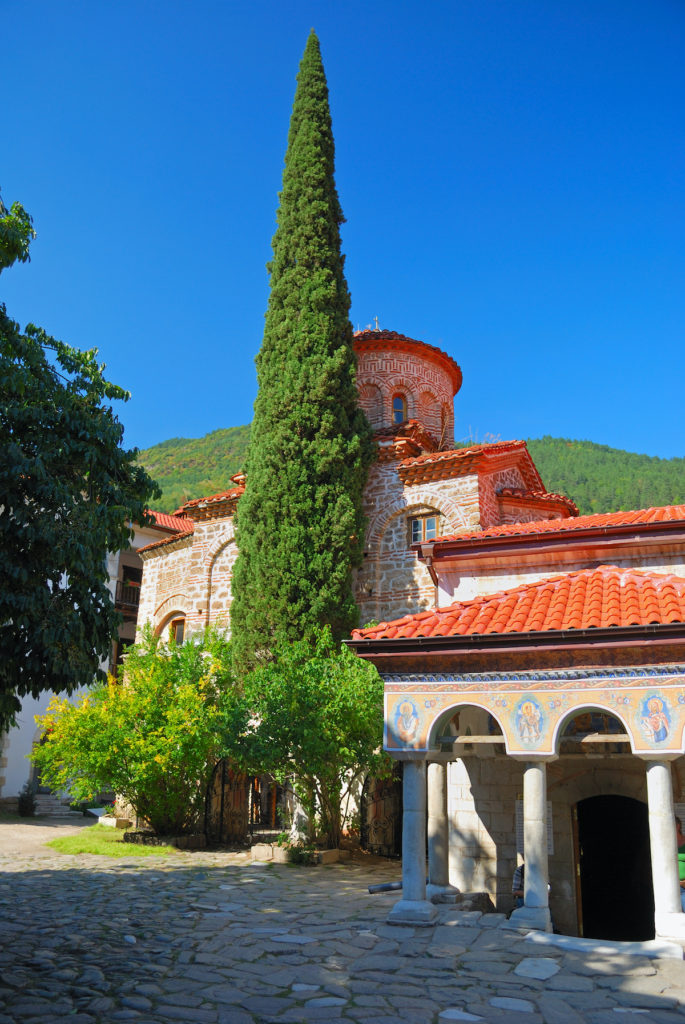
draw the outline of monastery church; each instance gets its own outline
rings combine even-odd
[[[499,912],[512,910],[512,878],[516,865],[525,859],[525,903],[509,918],[512,927],[531,926],[590,938],[685,940],[685,916],[681,912],[674,817],[685,805],[685,506],[581,516],[571,499],[547,492],[524,442],[515,440],[454,449],[454,398],[463,383],[458,363],[435,347],[389,330],[360,331],[354,336],[360,402],[375,432],[378,453],[365,490],[367,530],[363,564],[354,581],[361,623],[380,623],[353,631],[351,647],[377,665],[385,683],[385,747],[398,764],[402,828],[403,892],[389,919],[416,925],[433,921],[436,901],[479,891]],[[170,518],[177,531],[140,549],[143,571],[138,622],[181,638],[211,623],[229,626],[232,568],[235,560],[234,515],[246,482],[239,474],[228,491],[188,501]],[[369,814],[380,829],[387,809],[381,794]]]

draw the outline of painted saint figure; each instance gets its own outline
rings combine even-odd
[[[411,701],[403,701],[399,706],[396,722],[397,735],[403,742],[408,743],[415,739],[419,723],[419,721],[415,706]]]
[[[664,702],[661,698],[654,696],[647,699],[643,705],[643,716],[641,720],[644,732],[648,739],[654,742],[660,742],[666,739],[668,735],[670,724],[668,716],[665,709]]]
[[[535,743],[541,738],[541,730],[542,714],[539,705],[534,701],[529,700],[522,703],[519,710],[518,719],[518,730],[520,739],[522,743]]]

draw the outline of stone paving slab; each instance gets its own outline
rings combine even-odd
[[[623,947],[585,948],[540,943],[528,933],[502,929],[503,916],[464,912],[442,904],[434,927],[411,929],[386,924],[386,917],[398,893],[368,896],[367,885],[399,878],[399,864],[361,856],[324,868],[250,863],[249,854],[224,851],[181,852],[163,860],[59,855],[38,841],[59,834],[59,827],[12,826],[10,835],[0,819],[0,1024],[107,1024],[120,1021],[144,1024],[328,1024],[331,1020],[372,1024],[438,1024],[449,1021],[485,1021],[491,1024],[672,1024],[685,1021],[685,962],[646,955],[625,955]]]

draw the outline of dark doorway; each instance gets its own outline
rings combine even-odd
[[[653,939],[655,935],[653,887],[652,883],[647,805],[637,800],[619,796],[597,796],[580,801],[577,805],[579,871],[579,897],[582,902],[582,933],[585,937],[629,941]]]

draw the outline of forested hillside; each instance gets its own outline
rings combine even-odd
[[[624,451],[591,442],[546,436],[528,440],[528,447],[548,491],[569,495],[580,508],[580,514],[685,503],[685,458],[664,459]],[[174,438],[140,452],[139,461],[162,487],[164,497],[157,504],[160,510],[172,511],[188,499],[212,494],[231,487],[231,476],[243,468],[251,428],[247,425],[218,430],[198,439]]]
[[[588,441],[546,437],[528,440],[528,447],[547,489],[552,492],[563,493],[571,497],[579,507],[581,514],[685,503],[685,458],[664,459],[620,450]]]
[[[140,452],[138,460],[158,483],[163,491],[162,499],[157,502],[158,511],[173,511],[186,501],[192,498],[210,495],[232,487],[231,477],[243,468],[250,434],[250,425],[216,430],[199,439],[173,438]]]

